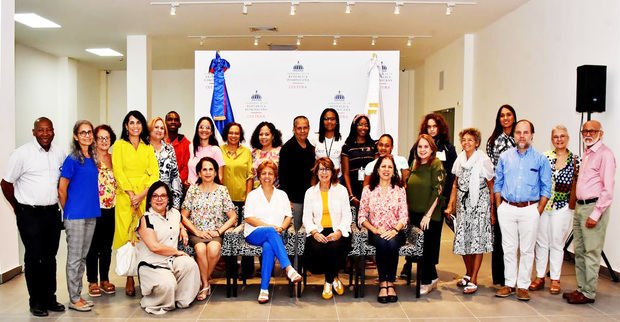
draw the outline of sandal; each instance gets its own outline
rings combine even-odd
[[[115,293],[115,285],[111,283],[108,281],[101,281],[100,286],[101,291],[106,294],[110,295]]]
[[[90,297],[97,297],[101,296],[101,289],[100,289],[98,284],[96,283],[89,283],[88,289],[88,293]]]
[[[291,267],[286,273],[288,278],[291,282],[296,283],[300,282],[302,280],[302,276],[293,268]]]
[[[210,294],[211,286],[209,285],[200,290],[196,298],[196,300],[201,301],[205,300]]]
[[[471,282],[470,282],[464,287],[463,292],[465,294],[472,294],[476,292],[478,288],[476,284]]]
[[[258,297],[258,301],[260,304],[264,304],[268,302],[269,300],[269,291],[267,290],[263,290],[261,289]]]
[[[389,302],[389,298],[386,294],[386,296],[379,296],[378,294],[377,299],[377,301],[380,303],[385,304]],[[379,287],[379,292],[381,292],[382,289],[386,289],[387,290],[389,288],[386,286],[383,286]],[[387,291],[386,292],[387,295]]]
[[[394,294],[395,292],[396,294],[395,289],[393,285],[391,286],[387,286],[388,290],[388,297],[387,295],[388,302],[397,302],[398,300],[398,296],[396,295],[389,295],[389,290],[390,288],[394,290]]]
[[[456,285],[459,287],[463,287],[467,286],[471,278],[470,276],[466,275],[464,275],[461,280],[458,281]]]

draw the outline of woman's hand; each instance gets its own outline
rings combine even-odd
[[[319,233],[314,233],[316,234],[313,234],[314,239],[318,242],[322,243],[326,243],[328,242],[328,238],[326,238],[323,234]]]
[[[342,236],[342,232],[339,230],[336,231],[330,234],[326,237],[327,241],[335,241],[339,240]]]
[[[186,229],[181,229],[180,233],[180,237],[182,241],[184,246],[187,246],[188,242],[188,234]]]
[[[492,226],[494,226],[496,222],[495,206],[494,208],[492,205],[490,213],[491,225]]]
[[[420,228],[423,230],[427,230],[429,228],[430,220],[431,220],[430,216],[426,215],[424,215],[420,223]]]
[[[360,201],[354,196],[350,198],[350,205],[352,206],[359,207]]]
[[[206,232],[209,237],[209,239],[216,238],[216,237],[220,237],[220,235],[218,231],[216,230],[211,230]]]
[[[175,255],[176,256],[189,256],[188,254],[182,251],[178,251]]]
[[[200,229],[196,235],[198,237],[209,240],[211,239],[211,234],[210,236],[209,231],[200,231]]]
[[[284,230],[283,227],[279,226],[272,225],[273,228],[275,229],[277,233],[281,233]]]
[[[381,233],[380,237],[387,240],[390,240],[396,236],[397,234],[396,230],[392,229],[385,231],[382,233]]]

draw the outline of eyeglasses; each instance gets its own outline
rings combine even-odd
[[[211,130],[211,127],[209,126],[199,126],[199,129],[202,130]]]
[[[110,141],[110,138],[109,137],[105,137],[101,136],[96,138],[98,139],[96,140],[104,142]]]
[[[581,133],[583,136],[593,136],[597,134],[597,133],[601,131],[599,130],[582,130]]]
[[[551,138],[555,140],[558,139],[564,139],[568,137],[568,136],[563,134],[561,135],[555,135]]]
[[[78,132],[78,135],[82,137],[92,136],[93,134],[94,133],[90,130],[88,131],[82,131]]]
[[[334,117],[324,117],[323,120],[326,121],[336,121],[336,118]]]
[[[155,200],[163,200],[168,198],[167,194],[153,194],[152,197]]]
[[[332,170],[329,168],[325,168],[321,167],[317,170],[320,172],[329,172]]]

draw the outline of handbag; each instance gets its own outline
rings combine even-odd
[[[577,197],[576,196],[576,188],[577,178],[576,159],[574,155],[573,156],[573,175],[570,194],[569,199],[569,204],[568,202],[569,209],[574,210],[576,206]]]
[[[137,242],[135,233],[132,231],[132,227],[136,219],[137,215],[134,209],[132,213],[132,219],[127,232],[131,235],[129,241],[118,249],[116,255],[116,263],[115,272],[120,276],[137,276],[137,268],[138,264],[137,251],[135,244]]]

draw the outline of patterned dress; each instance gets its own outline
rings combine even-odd
[[[554,209],[562,209],[569,201],[574,174],[579,172],[580,157],[574,154],[570,151],[564,167],[559,170],[556,169],[557,157],[555,149],[546,152],[545,155],[550,163],[552,174],[552,183],[551,196],[544,210],[550,211]]]
[[[226,213],[235,209],[228,192],[228,190],[225,186],[221,185],[214,191],[209,193],[205,193],[199,189],[198,185],[193,184],[188,190],[186,197],[183,203],[182,208],[190,211],[189,219],[199,230],[203,231],[216,230],[226,223],[228,219]]]
[[[257,188],[260,184],[257,172],[257,169],[260,164],[268,160],[274,162],[279,167],[279,157],[281,146],[270,149],[272,150],[265,152],[259,149],[252,149],[252,171],[254,178],[254,188]],[[275,187],[279,187],[279,179],[274,184]]]
[[[488,142],[486,149],[487,153],[493,164],[496,166],[499,160],[500,155],[507,150],[511,148],[516,146],[516,142],[515,142],[514,138],[502,132],[495,140],[493,148]]]
[[[491,198],[486,180],[480,180],[479,195],[478,201],[474,209],[469,205],[469,183],[472,171],[463,167],[461,175],[457,178],[457,196],[456,209],[455,236],[453,248],[454,253],[460,255],[481,254],[493,251],[493,230],[490,217],[491,205]]]
[[[180,178],[176,156],[173,146],[162,141],[162,148],[155,153],[158,160],[160,181],[164,182],[171,189],[173,196],[173,207],[178,209],[181,205],[182,191],[182,186]]]

